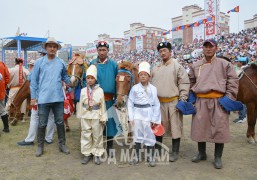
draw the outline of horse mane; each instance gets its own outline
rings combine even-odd
[[[131,71],[132,71],[133,67],[134,69],[134,64],[130,62],[126,61],[121,61],[123,62],[118,64],[118,69],[125,69]]]
[[[257,65],[253,63],[249,66],[252,68],[256,70],[257,70]]]
[[[247,65],[247,69],[250,68],[256,72],[257,72],[257,65],[253,63],[251,64],[248,66]]]
[[[75,52],[74,54],[73,52],[73,56],[72,59],[77,57],[83,59],[84,63],[83,62],[83,67],[85,71],[88,69],[88,64],[84,61],[85,57],[85,54],[83,54]],[[67,69],[67,73],[70,77],[71,73],[71,69],[69,65],[68,65]]]

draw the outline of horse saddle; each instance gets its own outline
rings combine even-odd
[[[195,108],[191,102],[186,102],[179,100],[176,106],[177,109],[181,111],[183,115],[195,114],[196,112]]]
[[[221,99],[220,97],[218,101],[222,107],[228,112],[233,111],[239,111],[243,109],[243,104],[239,101],[235,101],[231,99],[227,96],[223,96]]]
[[[68,64],[70,65],[71,64],[77,64],[81,65],[85,62],[84,61],[81,57],[73,57],[69,62]]]

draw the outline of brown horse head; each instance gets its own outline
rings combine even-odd
[[[29,81],[25,81],[22,86],[18,91],[15,96],[10,106],[9,111],[9,120],[11,123],[11,125],[16,125],[18,120],[22,120],[22,115],[20,110],[22,103],[26,98],[29,103],[30,101],[30,83]],[[28,107],[27,108],[28,110]]]
[[[18,120],[20,120],[22,117],[21,118],[22,114],[21,116],[20,106],[18,107],[16,107],[13,103],[10,105],[9,114],[9,121],[10,121],[12,125],[16,125]]]
[[[129,94],[130,89],[131,89],[134,84],[138,83],[138,67],[131,63],[132,62],[123,61],[123,62],[118,64],[118,73],[116,77],[116,85],[117,103],[117,107],[119,108],[124,107],[126,103],[126,99]]]
[[[78,84],[78,83],[83,81],[83,75],[85,72],[88,66],[87,65],[84,61],[84,56],[77,53],[75,53],[69,63],[68,70],[68,75],[70,75],[71,76],[70,81],[71,81],[71,85],[72,87],[76,87]]]

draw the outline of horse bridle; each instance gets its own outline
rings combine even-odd
[[[76,63],[72,63],[70,64],[71,66],[71,73],[70,77],[74,76],[74,77],[79,79],[79,83],[80,81],[82,88],[83,86],[83,77],[84,71],[83,64]],[[80,76],[76,74],[75,73],[75,67],[77,64],[83,67],[81,67],[82,69],[82,75]]]
[[[120,73],[125,73],[129,74],[131,82],[130,80],[130,89],[131,89],[134,84],[134,77],[132,73],[128,70],[124,69],[119,69],[118,72],[117,77],[119,74]],[[119,93],[119,92],[116,93],[117,95],[126,96],[129,94],[130,91],[129,89],[128,94]]]
[[[14,116],[12,117],[10,117],[10,113],[9,115],[9,118],[11,118],[17,119],[17,116],[18,114],[16,110],[17,110],[17,106],[14,105],[16,104],[11,103],[10,107],[11,109],[12,104],[14,106],[15,110]]]
[[[70,64],[72,65],[71,76],[72,77],[73,76],[79,79],[80,80],[82,80],[83,76],[83,72],[84,73],[83,71],[82,76],[80,76],[76,74],[75,73],[75,68],[76,64]],[[82,66],[81,64],[80,66]],[[78,65],[79,65],[79,64],[78,63]],[[82,69],[83,69],[83,68],[82,67]]]
[[[245,75],[255,87],[257,90],[257,86],[252,80],[246,73],[243,69],[241,73],[240,73],[238,77],[239,77],[239,81],[243,76],[244,75]]]

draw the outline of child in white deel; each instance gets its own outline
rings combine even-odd
[[[130,164],[139,164],[139,151],[142,142],[147,148],[147,159],[149,163],[149,166],[154,167],[155,165],[155,161],[153,157],[154,153],[154,148],[156,140],[154,133],[152,132],[151,125],[160,124],[161,122],[160,102],[157,96],[157,90],[154,86],[149,83],[150,75],[150,64],[146,62],[139,63],[139,72],[138,76],[139,76],[140,83],[133,86],[130,92],[128,100],[128,108],[129,120],[134,128],[133,132],[134,134],[133,140],[135,144],[136,154],[136,158],[133,157],[133,161],[130,162]]]
[[[95,164],[100,165],[101,163],[100,158],[103,154],[105,150],[104,151],[103,144],[103,127],[107,120],[107,115],[104,97],[104,93],[102,89],[98,84],[95,84],[97,79],[97,69],[95,65],[91,65],[87,70],[86,78],[87,86],[81,90],[81,94],[79,103],[78,108],[77,116],[81,119],[81,152],[84,156],[84,157],[81,163],[86,164],[92,159],[92,155],[96,156],[95,157]]]

